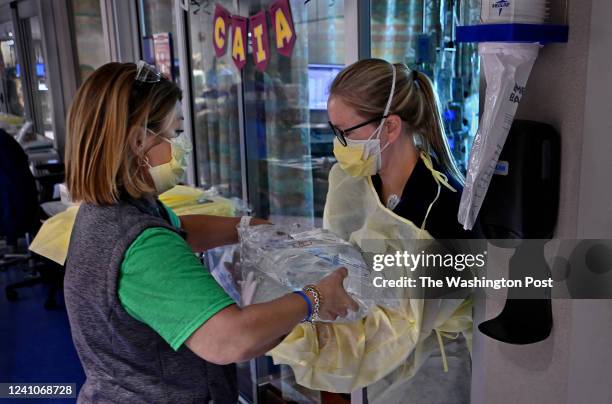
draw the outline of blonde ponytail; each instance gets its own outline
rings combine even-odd
[[[464,179],[463,175],[458,168],[454,160],[446,135],[440,111],[439,102],[431,81],[426,75],[415,70],[413,70],[414,81],[422,94],[425,112],[422,118],[422,126],[424,129],[421,134],[425,139],[425,145],[429,148],[433,149],[439,161],[439,163],[446,171],[449,174],[462,184],[464,183]],[[425,150],[429,153],[433,150]]]

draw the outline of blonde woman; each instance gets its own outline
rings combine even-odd
[[[438,239],[447,249],[458,246],[453,240],[471,238],[476,235],[463,230],[456,217],[461,196],[463,178],[455,163],[446,139],[435,93],[431,82],[425,75],[400,64],[393,64],[377,58],[357,62],[340,72],[331,85],[328,106],[329,123],[335,135],[334,152],[338,162],[330,172],[329,187],[324,216],[324,226],[369,252],[371,240],[385,240],[381,251],[380,242],[375,252],[404,251],[418,254],[421,250],[419,239]],[[416,320],[414,332],[419,338],[409,358],[394,352],[385,352],[380,355],[394,360],[387,360],[386,365],[396,367],[393,373],[368,389],[371,402],[460,403],[469,402],[470,361],[465,339],[449,340],[443,337],[451,327],[456,333],[463,332],[468,338],[471,334],[471,320],[465,309],[469,301],[455,299],[413,300],[406,306],[407,314]],[[462,312],[461,321],[455,321],[460,307]]]
[[[78,399],[79,403],[184,403],[198,402],[233,403],[237,401],[235,368],[229,364],[262,355],[274,346],[302,320],[314,317],[335,318],[356,307],[341,285],[347,269],[339,269],[313,286],[270,302],[239,309],[192,253],[237,241],[236,227],[240,219],[196,215],[178,217],[157,200],[157,195],[176,185],[185,171],[185,141],[181,140],[180,119],[177,106],[181,96],[180,89],[142,61],[138,67],[134,64],[109,63],[96,70],[80,88],[69,112],[66,154],[67,183],[73,199],[82,202],[74,225],[66,264],[65,297],[74,343],[87,377]]]

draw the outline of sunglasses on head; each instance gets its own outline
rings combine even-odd
[[[135,79],[137,81],[145,83],[156,83],[162,80],[162,74],[153,66],[149,64],[142,60],[137,63],[137,73]]]

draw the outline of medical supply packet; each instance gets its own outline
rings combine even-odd
[[[289,227],[273,225],[260,225],[258,226],[239,226],[241,258],[239,264],[243,279],[247,279],[249,272],[254,272],[258,284],[251,303],[270,301],[292,291],[300,289],[309,284],[314,284],[340,267],[347,267],[348,275],[344,282],[344,288],[359,305],[361,309],[335,321],[340,322],[354,321],[364,317],[375,303],[372,299],[366,298],[370,271],[357,248],[328,231],[323,229],[304,230],[298,226]]]

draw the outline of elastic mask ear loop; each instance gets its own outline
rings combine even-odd
[[[396,84],[396,69],[395,65],[391,64],[392,68],[392,82],[391,89],[385,109],[383,114],[383,118],[377,129],[372,134],[368,140],[375,138],[373,137],[379,138],[385,123],[391,107]],[[388,142],[382,149],[381,147],[381,153],[389,146]]]
[[[381,148],[381,153],[385,151],[388,147],[389,145],[390,147],[390,142],[387,142],[387,144],[385,144],[385,146]]]
[[[139,162],[139,166],[143,167],[147,167],[149,169],[153,168],[150,164],[147,156],[143,155],[142,157],[138,156]],[[150,133],[154,136],[160,137],[163,140],[171,144],[172,144],[172,141],[164,136],[162,136],[157,133],[149,128],[145,127],[145,131]],[[140,147],[142,149],[144,149],[144,141],[143,141]]]
[[[171,144],[171,146],[174,142],[170,139],[169,140],[166,136],[160,135],[152,130],[148,128],[145,129],[155,136],[160,138],[164,141]]]
[[[138,165],[141,167],[151,168],[148,158],[145,154],[144,156],[140,157],[138,157]]]

